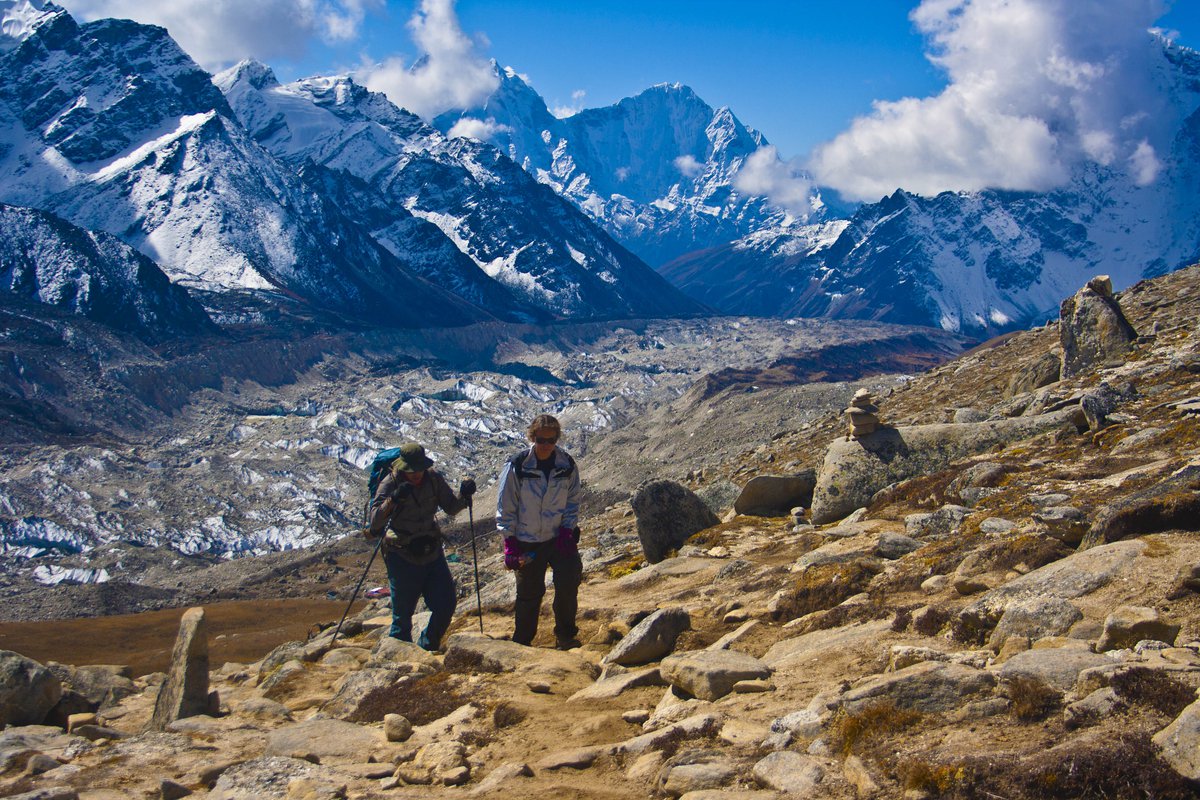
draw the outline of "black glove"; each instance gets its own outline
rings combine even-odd
[[[412,497],[414,493],[413,486],[406,480],[400,480],[392,493],[391,498],[394,503],[400,503]]]
[[[460,485],[459,495],[464,498],[470,498],[477,490],[476,482],[472,479],[468,478],[463,480]]]

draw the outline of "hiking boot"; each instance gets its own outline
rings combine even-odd
[[[577,637],[570,637],[568,638],[556,638],[556,649],[565,651],[580,647],[583,645]]]

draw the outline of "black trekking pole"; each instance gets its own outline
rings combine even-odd
[[[473,522],[473,503],[469,503],[468,508],[474,570],[475,584],[477,599],[477,610],[481,634],[486,636],[483,625],[478,562],[475,532]]]
[[[334,645],[341,628],[366,577],[380,548],[384,537],[381,535],[378,539],[367,565],[355,589],[344,613],[336,628],[330,644],[330,649]]]

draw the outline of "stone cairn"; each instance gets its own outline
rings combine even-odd
[[[858,439],[873,433],[877,430],[880,424],[880,419],[878,415],[879,408],[874,403],[873,397],[869,390],[864,388],[857,391],[851,401],[850,406],[845,411],[849,419],[849,439]]]

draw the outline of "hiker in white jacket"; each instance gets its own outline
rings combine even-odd
[[[578,550],[578,518],[580,482],[574,459],[557,445],[562,432],[558,420],[549,415],[540,415],[527,429],[531,447],[509,459],[502,470],[498,490],[497,527],[504,540],[505,566],[517,572],[517,592],[513,641],[530,646],[536,633],[541,604],[545,591],[545,574],[547,567],[553,570],[555,631],[556,646],[563,650],[579,646],[576,623],[578,590],[582,576],[582,565]]]

